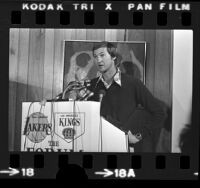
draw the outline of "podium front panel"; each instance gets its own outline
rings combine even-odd
[[[24,102],[22,105],[22,113],[21,146],[21,151],[50,152],[71,152],[69,151],[78,152],[126,152],[126,141],[124,133],[120,130],[108,122],[104,120],[100,119],[100,102],[82,101],[84,102],[76,101],[70,101],[68,102],[47,102],[44,104],[37,102]],[[115,143],[112,141],[117,138],[119,142]]]

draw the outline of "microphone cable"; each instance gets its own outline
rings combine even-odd
[[[81,123],[80,128],[81,134],[75,138],[78,139],[80,136],[81,140],[81,147],[82,149],[80,150],[84,151],[84,143],[82,135],[84,135],[85,131],[85,120],[84,123],[84,131],[82,131],[82,123],[83,125],[82,121],[80,121]],[[77,103],[76,103],[75,107],[77,108],[77,113],[79,113],[80,114],[80,118],[81,118],[81,112]]]
[[[24,129],[25,138],[24,145],[24,151],[25,151],[27,139],[27,135],[28,125],[30,119],[29,114],[30,116],[30,109],[34,102],[31,102],[28,109],[27,116],[25,117],[27,117]],[[26,131],[26,132],[25,133],[25,131]]]
[[[99,149],[99,145],[100,143],[100,150],[102,153],[103,149],[103,132],[102,123],[101,110],[102,102],[104,95],[105,97],[106,91],[105,90],[101,90],[99,91],[99,95],[100,109],[100,117],[99,132],[99,139],[100,139],[98,146],[98,151]]]
[[[40,110],[39,111],[37,121],[38,119],[38,124],[37,124],[39,128],[39,122],[41,114],[42,108],[44,106],[46,105],[44,105],[41,103],[40,102],[41,107],[40,105]],[[34,140],[36,141],[38,138],[38,130],[35,130],[36,132],[35,136],[33,136]],[[35,145],[38,143],[34,142],[33,149],[35,149]],[[46,103],[45,102],[45,104],[46,104]]]

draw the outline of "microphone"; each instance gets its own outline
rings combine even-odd
[[[68,97],[69,101],[76,101],[78,96],[77,97],[77,92],[75,90],[71,90],[70,92],[69,90],[69,96]]]
[[[83,90],[87,90],[87,89],[91,84],[91,80],[84,80],[80,81],[71,81],[67,86],[63,92],[58,94],[57,96],[52,99],[44,99],[40,101],[40,104],[43,106],[45,106],[46,102],[64,101],[68,100],[72,101],[77,100],[86,100],[90,97],[94,95],[89,92],[85,93],[85,95],[83,96],[79,95]],[[68,95],[66,100],[66,94]]]
[[[80,100],[84,101],[87,101],[88,99],[89,98],[93,96],[95,94],[92,92],[89,93],[85,95],[87,96],[85,96]]]
[[[63,92],[61,93],[60,93],[54,98],[52,99],[54,100],[58,100],[62,99]]]
[[[79,81],[82,86],[86,88],[90,86],[91,86],[91,80],[87,79],[85,80],[83,80]]]
[[[57,96],[51,99],[48,99],[44,98],[40,101],[40,105],[43,106],[47,105],[46,104],[46,102],[51,102],[62,101],[63,100],[62,97],[63,93],[59,93]]]
[[[99,102],[102,102],[103,97],[105,96],[106,92],[105,90],[100,90],[99,93]]]
[[[64,93],[61,93],[59,94],[55,97],[51,99],[45,99],[45,98],[40,101],[40,105],[45,106],[46,102],[53,102],[57,101],[62,100],[62,94]]]

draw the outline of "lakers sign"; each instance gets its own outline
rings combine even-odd
[[[35,112],[28,117],[27,118],[26,124],[24,128],[23,135],[25,135],[31,142],[35,143],[39,143],[43,141],[46,137],[46,136],[51,134],[51,124],[48,123],[48,121],[47,116],[39,112]]]

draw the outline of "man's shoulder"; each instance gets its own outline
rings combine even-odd
[[[138,78],[134,78],[133,76],[125,74],[126,73],[121,73],[121,80],[125,83],[137,84],[141,84],[142,83]]]

